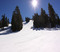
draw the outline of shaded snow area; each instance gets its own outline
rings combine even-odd
[[[39,30],[33,29],[32,30],[33,23],[32,19],[30,22],[26,24],[24,21],[23,25],[23,29],[22,30],[18,32],[14,32],[12,33],[10,29],[11,27],[10,28],[11,25],[8,26],[10,27],[6,28],[3,32],[1,29],[0,34],[0,52],[60,52],[60,30],[56,29],[53,30],[49,29],[43,29],[45,30],[41,29],[37,29]]]

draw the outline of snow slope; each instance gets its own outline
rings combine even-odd
[[[28,23],[26,25],[24,21],[23,25],[23,29],[20,31],[15,33],[11,33],[10,27],[8,28],[6,29],[8,30],[1,31],[0,34],[1,34],[0,37],[0,52],[60,52],[60,30],[46,30],[48,29],[40,30],[34,30],[30,28],[33,26],[33,21],[32,20]]]

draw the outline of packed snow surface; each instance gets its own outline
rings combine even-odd
[[[56,29],[55,30],[43,29],[45,30],[41,29],[35,29],[31,28],[33,27],[33,21],[31,20],[30,22],[26,24],[24,21],[23,25],[23,29],[21,31],[17,32],[12,32],[14,33],[11,32],[10,27],[11,26],[10,24],[8,28],[6,28],[6,30],[2,31],[0,31],[0,52],[60,52],[60,30]]]

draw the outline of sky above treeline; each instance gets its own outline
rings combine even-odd
[[[0,19],[1,19],[3,14],[5,14],[9,19],[11,23],[11,20],[13,12],[14,11],[16,6],[19,6],[20,12],[22,16],[23,19],[25,19],[25,17],[33,18],[31,17],[35,14],[33,13],[38,13],[40,16],[41,10],[42,7],[46,12],[48,15],[48,3],[50,3],[53,7],[55,11],[59,16],[60,18],[60,0],[37,0],[38,4],[36,8],[34,10],[34,6],[33,8],[31,1],[32,3],[32,0],[0,0]]]

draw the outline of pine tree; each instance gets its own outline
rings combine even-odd
[[[10,23],[9,20],[10,19],[7,19],[8,25]]]
[[[39,16],[37,12],[35,15],[34,13],[33,20],[34,20],[33,24],[34,28],[39,28],[40,27],[39,20]]]
[[[0,28],[2,28],[2,23],[0,19]]]
[[[3,15],[2,16],[1,24],[3,25],[1,25],[2,27],[3,28],[8,26],[8,20],[6,16],[5,18],[5,14]]]
[[[6,14],[2,15],[2,21],[1,19],[2,23],[2,27],[4,30],[5,24],[5,15]]]
[[[28,23],[30,20],[30,18],[28,17],[25,18],[26,23]]]
[[[12,26],[11,27],[12,31],[20,31],[22,28],[23,27],[22,22],[22,17],[20,13],[19,7],[17,5],[14,12],[13,11],[12,21],[11,22]]]
[[[41,23],[42,27],[45,27],[45,10],[44,12],[43,8],[41,8]]]
[[[6,16],[5,21],[5,26],[8,26],[8,20]]]
[[[50,3],[48,4],[49,16],[51,18],[49,18],[51,25],[51,27],[55,27],[56,25],[56,23],[55,12],[51,4]]]
[[[56,18],[56,24],[59,25],[60,25],[59,18],[58,14],[55,14]]]
[[[42,7],[41,9],[41,13],[40,20],[41,27],[47,27],[48,23],[48,16],[45,11],[45,9],[44,11]]]
[[[41,10],[41,15],[39,16],[37,12],[33,17],[34,23],[33,21],[33,26],[36,28],[42,28],[47,27],[48,23],[48,16],[45,11],[45,9],[44,11],[42,7]]]

